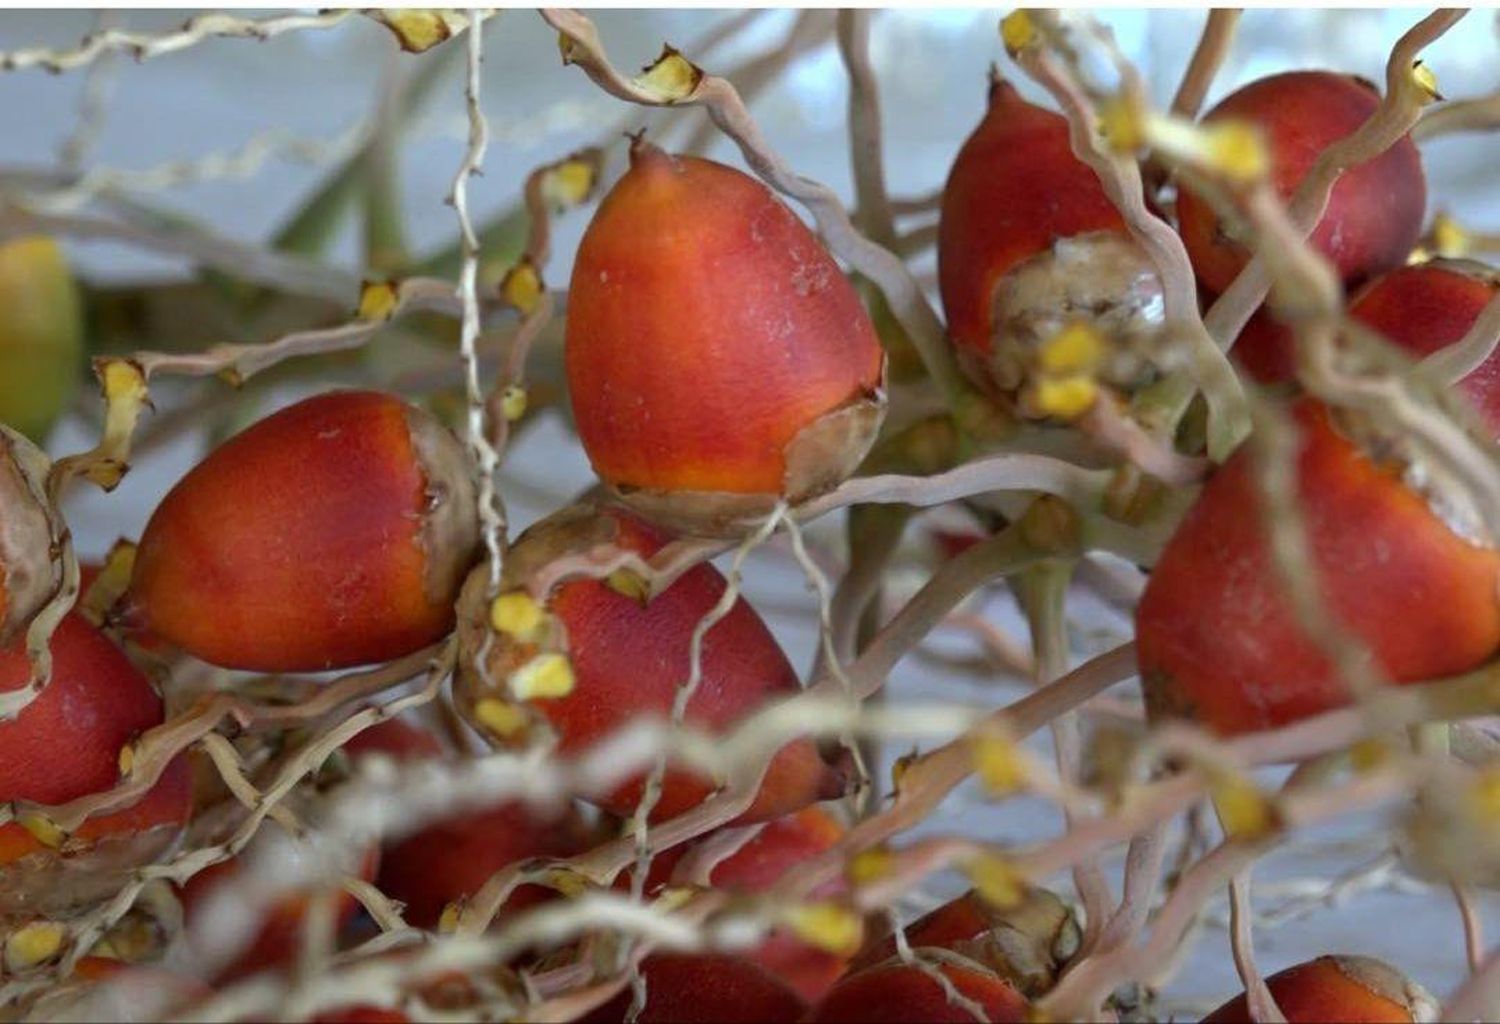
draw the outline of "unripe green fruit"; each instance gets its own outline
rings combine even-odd
[[[0,245],[0,421],[27,435],[40,444],[70,400],[78,380],[83,346],[82,308],[79,291],[62,250],[52,238],[33,235]]]

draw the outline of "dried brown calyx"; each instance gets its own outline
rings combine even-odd
[[[0,647],[8,647],[24,630],[27,623],[57,590],[61,583],[61,566],[53,554],[44,480],[50,464],[45,455],[23,436],[0,423]]]
[[[1459,474],[1427,448],[1423,440],[1401,427],[1358,408],[1344,407],[1333,410],[1331,419],[1335,429],[1353,442],[1366,457],[1379,465],[1391,467],[1407,488],[1423,498],[1434,515],[1456,535],[1475,547],[1494,548],[1495,540],[1483,511],[1484,498],[1460,478]],[[1466,430],[1474,451],[1492,453],[1493,445],[1473,430]],[[1436,405],[1425,410],[1435,416],[1446,416]],[[1421,395],[1411,400],[1422,403]]]
[[[467,452],[450,431],[434,418],[408,405],[406,419],[412,445],[418,457],[426,484],[426,508],[418,537],[426,557],[425,586],[429,600],[439,604],[458,591],[464,574],[473,563],[480,537],[478,509],[470,459]]]
[[[1416,1024],[1439,1020],[1440,1005],[1430,992],[1395,968],[1375,958],[1357,955],[1337,955],[1329,958],[1340,972],[1355,982],[1379,996],[1405,1008]]]
[[[886,415],[886,396],[883,386],[864,393],[817,418],[793,437],[784,450],[785,472],[780,493],[749,493],[667,490],[611,485],[610,490],[620,501],[653,522],[687,535],[706,537],[741,537],[757,529],[783,500],[792,508],[830,491],[852,476],[872,447]]]

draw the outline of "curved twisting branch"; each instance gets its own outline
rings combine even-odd
[[[527,178],[522,195],[528,219],[528,237],[521,257],[502,281],[500,291],[505,300],[522,314],[522,322],[513,334],[485,404],[490,430],[491,446],[502,456],[508,440],[510,424],[525,412],[524,370],[531,347],[553,318],[554,298],[546,289],[543,273],[551,251],[551,220],[554,210],[559,212],[584,204],[592,198],[599,180],[603,154],[599,148],[588,148],[534,170]]]
[[[423,310],[453,314],[460,313],[452,282],[429,278],[411,278],[388,285],[377,283],[364,285],[360,314],[345,323],[326,328],[295,331],[269,342],[254,344],[218,344],[196,353],[140,352],[131,357],[148,379],[157,374],[173,374],[198,377],[220,375],[237,385],[287,359],[350,351],[366,344],[393,319],[404,314]]]
[[[1420,143],[1447,135],[1464,132],[1490,132],[1500,129],[1500,93],[1494,93],[1487,96],[1450,102],[1427,110],[1412,130],[1412,137]]]
[[[872,11],[846,8],[838,13],[838,46],[849,78],[849,124],[852,166],[856,200],[856,216],[865,234],[878,244],[891,248],[896,239],[894,217],[886,186],[882,148],[881,114],[877,79],[868,54]]]
[[[1230,8],[1215,8],[1209,10],[1203,31],[1169,108],[1173,114],[1187,118],[1196,117],[1217,74],[1227,57],[1235,36],[1243,10]]]
[[[1468,12],[1461,10],[1439,10],[1425,17],[1403,35],[1394,46],[1386,66],[1386,92],[1379,107],[1358,130],[1324,150],[1299,185],[1286,209],[1292,222],[1305,238],[1322,218],[1335,184],[1347,168],[1364,163],[1389,149],[1415,126],[1433,97],[1412,73],[1419,52],[1442,36]],[[1231,347],[1248,320],[1267,295],[1271,279],[1261,254],[1257,254],[1208,310],[1204,320],[1210,334],[1222,350]]]
[[[138,62],[180,51],[212,38],[247,38],[263,41],[291,31],[333,27],[356,13],[352,8],[308,14],[292,14],[263,19],[243,18],[221,13],[200,15],[189,20],[180,29],[159,35],[111,28],[91,34],[73,48],[56,50],[45,48],[23,49],[0,54],[0,71],[13,71],[39,67],[55,73],[71,70],[88,65],[106,53],[124,50]]]

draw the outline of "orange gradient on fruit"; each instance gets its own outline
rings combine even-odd
[[[1313,247],[1329,259],[1346,283],[1354,284],[1403,263],[1420,236],[1427,189],[1420,154],[1408,135],[1376,158],[1347,169],[1334,186],[1325,211],[1310,237]],[[1271,161],[1271,182],[1283,201],[1291,197],[1322,151],[1359,128],[1375,111],[1381,99],[1370,85],[1352,76],[1323,71],[1294,71],[1261,78],[1232,93],[1205,116],[1204,122],[1235,121],[1252,124],[1264,133]],[[1189,188],[1183,187],[1176,202],[1180,231],[1199,279],[1212,292],[1225,291],[1248,261],[1247,249],[1226,234],[1212,208]]]
[[[580,441],[600,478],[618,487],[673,491],[783,494],[787,469],[786,450],[796,436],[820,418],[879,389],[885,361],[879,340],[853,288],[814,234],[759,181],[734,168],[696,157],[672,155],[639,141],[632,147],[630,168],[603,200],[578,249],[569,296],[565,367]]]
[[[1348,703],[1347,687],[1314,640],[1298,623],[1263,532],[1259,491],[1248,451],[1241,450],[1211,478],[1169,542],[1150,577],[1138,609],[1136,634],[1142,678],[1153,712],[1187,715],[1226,735],[1280,725]],[[1301,436],[1297,468],[1297,496],[1312,548],[1323,599],[1339,623],[1371,650],[1381,670],[1395,682],[1407,683],[1464,672],[1490,658],[1500,643],[1500,555],[1461,539],[1398,474],[1400,468],[1372,461],[1332,426],[1326,407],[1305,399],[1293,407]]]
[[[807,1005],[797,994],[765,970],[747,960],[719,955],[656,954],[646,959],[640,967],[647,986],[646,1006],[636,1019],[644,1024],[759,1024],[799,1021]],[[624,1021],[631,1002],[631,992],[628,988],[617,997],[582,1018],[586,1024],[617,1024]]]
[[[345,390],[309,398],[261,420],[219,447],[177,484],[158,507],[141,538],[131,586],[131,621],[212,664],[257,671],[316,671],[381,661],[409,654],[450,631],[457,586],[439,593],[432,587],[433,559],[467,558],[467,550],[434,552],[422,529],[435,493],[451,491],[452,481],[428,479],[409,421],[420,414],[394,395]]]
[[[52,638],[53,671],[50,683],[16,718],[0,723],[0,802],[24,800],[42,804],[59,804],[114,788],[120,782],[120,750],[163,720],[163,703],[148,681],[110,640],[75,613],[64,616]],[[74,843],[90,845],[102,839],[139,834],[160,827],[178,827],[190,816],[190,776],[185,759],[173,760],[154,787],[131,807],[87,819],[71,837]],[[28,829],[15,822],[0,826],[0,866],[47,849]],[[0,693],[25,686],[31,673],[22,640],[0,653]]]
[[[950,1002],[944,988],[921,968],[893,961],[849,974],[832,989],[808,1019],[815,1024],[880,1024],[919,1021],[941,1024],[972,1024],[976,1017],[967,1008]],[[1028,1021],[1029,1004],[1012,985],[976,965],[972,968],[944,962],[937,967],[960,994],[979,1005],[984,1011],[986,1021],[1001,1023]]]
[[[987,111],[956,157],[943,191],[938,242],[938,260],[941,295],[951,335],[958,345],[981,355],[991,352],[993,300],[997,280],[1024,260],[1051,247],[1057,240],[1093,231],[1125,231],[1123,218],[1104,192],[1093,170],[1072,155],[1067,121],[1058,114],[1027,102],[1009,82],[997,78],[991,84]]]
[[[1376,961],[1361,957],[1323,956],[1266,977],[1267,986],[1289,1024],[1316,1024],[1327,1021],[1339,1021],[1348,1024],[1409,1024],[1415,1019],[1407,995],[1397,987],[1406,984],[1394,970]],[[1203,1018],[1203,1024],[1250,1024],[1251,1020],[1246,997],[1242,994]]]

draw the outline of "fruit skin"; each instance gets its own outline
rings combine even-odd
[[[63,251],[53,239],[41,236],[18,238],[0,246],[0,421],[42,444],[77,385],[84,350],[82,300]]]
[[[570,810],[549,817],[530,810],[524,803],[508,803],[487,811],[469,813],[437,823],[384,849],[377,884],[383,892],[406,905],[406,920],[417,927],[436,928],[447,904],[472,896],[495,873],[507,865],[530,858],[565,858],[590,848],[593,833],[576,813]],[[556,897],[554,889],[528,884],[517,889],[504,903],[502,913],[521,910]]]
[[[1493,268],[1470,261],[1438,259],[1421,264],[1399,267],[1367,283],[1350,300],[1348,314],[1417,358],[1426,357],[1462,339],[1500,287],[1500,277]],[[1232,350],[1237,361],[1261,383],[1275,383],[1295,377],[1295,339],[1291,329],[1278,323],[1262,307],[1247,324]],[[1461,386],[1496,435],[1500,435],[1500,353],[1493,354],[1462,381]]]
[[[751,962],[726,956],[657,954],[646,959],[640,967],[647,983],[647,1001],[637,1020],[645,1024],[764,1024],[799,1021],[807,1005],[797,994],[766,971]],[[632,999],[629,988],[582,1019],[587,1024],[615,1024],[624,1020]]]
[[[1435,260],[1425,264],[1400,268],[1371,283],[1350,301],[1350,315],[1418,357],[1428,356],[1460,340],[1471,329],[1486,305],[1500,289],[1500,276],[1493,268],[1468,261]],[[1496,352],[1461,381],[1459,385],[1482,415],[1493,436],[1500,436],[1500,352]]]
[[[547,816],[532,810],[523,803],[513,802],[482,811],[465,813],[428,826],[404,839],[382,847],[376,885],[385,893],[404,904],[406,921],[420,928],[437,928],[446,905],[474,895],[495,872],[516,861],[532,858],[572,856],[589,848],[595,835],[581,817],[571,809]],[[431,733],[400,719],[388,719],[360,733],[342,748],[354,759],[378,752],[403,760],[422,760],[443,756],[443,747]],[[544,886],[528,885],[518,888],[503,905],[504,910],[517,911],[554,897],[556,892]]]
[[[743,516],[766,511],[782,496],[795,503],[844,480],[868,451],[883,414],[884,353],[854,289],[813,233],[761,183],[736,169],[697,157],[674,156],[639,140],[631,150],[631,168],[604,198],[578,249],[569,298],[565,359],[572,406],[580,440],[597,474],[624,499],[662,524],[719,532]]]
[[[795,866],[832,848],[848,829],[823,807],[813,806],[767,823],[760,832],[737,852],[713,867],[708,880],[714,888],[753,893],[766,891]],[[770,971],[812,1004],[822,997],[845,969],[847,958],[810,945],[788,932],[777,929],[757,948],[746,952],[745,957]],[[697,844],[687,844],[664,851],[653,859],[646,893],[655,894],[668,883],[677,865]],[[834,895],[844,888],[842,880],[836,879],[810,894],[817,899]],[[629,888],[628,872],[621,877],[616,887]]]
[[[1408,1024],[1414,1020],[1437,1020],[1438,1006],[1425,990],[1404,978],[1400,972],[1376,959],[1360,956],[1325,955],[1266,977],[1267,986],[1289,1024],[1314,1024],[1325,1021],[1342,1021],[1351,1024]],[[1248,1024],[1252,1020],[1244,993],[1204,1017],[1203,1024]]]
[[[1240,450],[1211,478],[1167,545],[1151,575],[1138,608],[1136,633],[1141,676],[1152,715],[1189,716],[1224,735],[1277,726],[1349,703],[1345,684],[1298,622],[1262,531],[1259,491],[1248,450]],[[1463,672],[1488,659],[1500,644],[1500,556],[1457,535],[1401,477],[1400,467],[1373,462],[1331,424],[1328,408],[1306,398],[1292,407],[1300,435],[1297,494],[1328,608],[1345,629],[1369,647],[1382,671],[1395,682],[1407,683]]]
[[[19,638],[34,615],[56,591],[62,581],[51,553],[51,532],[43,495],[48,463],[46,456],[27,438],[0,423],[0,648],[6,648]]]
[[[1324,214],[1309,238],[1314,248],[1330,259],[1346,284],[1355,284],[1403,263],[1421,235],[1427,188],[1420,153],[1408,135],[1377,157],[1345,171],[1333,188]],[[1271,181],[1282,200],[1289,200],[1324,148],[1357,130],[1378,107],[1381,98],[1370,84],[1352,76],[1324,71],[1296,71],[1269,76],[1250,83],[1224,99],[1202,119],[1207,123],[1230,120],[1255,124],[1265,135],[1271,161]],[[1215,294],[1225,290],[1248,261],[1246,248],[1222,234],[1219,221],[1209,205],[1186,186],[1180,190],[1177,206],[1180,232],[1200,282]]]
[[[1243,327],[1232,348],[1232,357],[1235,364],[1260,383],[1269,385],[1292,380],[1296,378],[1296,339],[1293,330],[1275,319],[1264,304],[1255,311]]]
[[[52,638],[53,672],[49,686],[15,719],[0,723],[0,802],[23,800],[56,805],[113,788],[119,783],[120,749],[163,720],[163,704],[148,681],[110,640],[73,612],[63,617]],[[133,840],[117,850],[119,860],[132,862],[154,853],[173,839],[191,812],[190,778],[186,759],[178,758],[170,764],[154,787],[131,807],[90,818],[67,840],[64,850],[74,855],[111,840]],[[52,889],[42,884],[48,870],[66,870],[71,860],[101,886],[111,885],[110,864],[79,857],[60,860],[27,829],[15,822],[0,826],[0,896],[0,912],[15,900],[66,898],[61,884]],[[0,653],[0,693],[26,685],[31,668],[20,641]],[[31,893],[9,891],[33,872],[40,872],[25,886]]]
[[[410,1017],[398,1010],[366,1004],[358,1005],[331,1010],[312,1018],[314,1024],[408,1024]]]
[[[382,661],[414,652],[450,631],[458,588],[478,546],[477,514],[465,454],[456,440],[432,418],[392,395],[344,390],[311,397],[261,420],[221,446],[178,483],[158,507],[140,540],[126,619],[214,665],[257,671],[317,671]]]
[[[388,718],[362,731],[345,743],[342,749],[353,758],[376,753],[383,753],[397,760],[420,760],[441,755],[444,751],[443,745],[432,733],[401,718]]]
[[[645,606],[602,581],[576,580],[557,587],[545,602],[562,635],[527,641],[490,629],[486,569],[473,573],[460,602],[460,666],[456,690],[463,712],[473,726],[496,743],[516,743],[521,735],[498,735],[484,724],[481,701],[506,698],[505,687],[493,691],[476,668],[477,653],[490,636],[489,677],[500,684],[541,653],[563,653],[570,662],[575,685],[569,695],[528,702],[558,733],[558,751],[565,757],[583,752],[641,715],[669,715],[678,686],[689,677],[691,636],[700,619],[714,607],[725,589],[725,579],[710,563],[693,567]],[[772,701],[800,693],[798,676],[760,616],[741,598],[704,638],[701,683],[686,712],[688,725],[723,732]],[[667,542],[668,536],[622,509],[581,504],[554,514],[525,532],[507,556],[502,592],[515,591],[535,570],[562,556],[582,554],[610,542],[648,558]],[[797,739],[784,746],[772,760],[757,797],[739,821],[744,823],[768,820],[844,793],[844,773],[824,762],[811,739]],[[651,820],[667,819],[701,803],[715,789],[709,779],[687,770],[669,768]],[[633,815],[644,785],[645,772],[594,802],[621,818]]]
[[[1032,886],[1015,906],[999,909],[973,890],[939,907],[904,928],[908,946],[945,949],[968,957],[1000,975],[1028,998],[1035,998],[1050,990],[1081,944],[1081,931],[1071,911],[1049,890]],[[882,963],[897,955],[896,938],[888,934],[867,944],[848,966],[852,973]]]
[[[1023,383],[1026,350],[1061,328],[1072,312],[1113,328],[1160,321],[1160,284],[1149,261],[1131,241],[1119,211],[1105,193],[1094,171],[1072,154],[1067,121],[1058,114],[1026,102],[1008,80],[993,78],[986,114],[959,151],[944,187],[938,237],[939,284],[950,333],[975,380],[992,390],[1009,391]]]
[[[941,985],[920,968],[895,960],[847,975],[832,989],[808,1019],[813,1024],[877,1024],[920,1021],[936,1024],[971,1024],[975,1018],[966,1008],[950,1003]],[[1007,982],[978,967],[944,961],[938,967],[960,994],[981,1005],[989,1022],[1021,1022],[1028,1019],[1028,1002]]]

